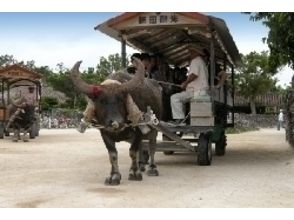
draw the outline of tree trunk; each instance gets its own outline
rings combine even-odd
[[[76,98],[77,95],[75,93],[74,97],[73,106],[74,110],[76,107],[77,96]]]
[[[250,99],[250,103],[251,113],[252,115],[256,115],[256,109],[255,100],[254,99]]]

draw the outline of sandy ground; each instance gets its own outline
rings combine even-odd
[[[104,179],[108,175],[110,166],[106,149],[101,139],[99,131],[90,129],[84,134],[80,134],[74,130],[41,130],[39,137],[28,143],[12,143],[8,137],[0,141],[0,165],[1,169],[0,188],[0,207],[294,207],[294,150],[285,142],[284,131],[279,131],[272,129],[263,129],[257,132],[249,132],[241,134],[228,135],[228,143],[227,152],[224,157],[213,157],[213,162],[211,166],[205,167],[196,166],[196,156],[192,154],[178,154],[167,156],[157,152],[156,156],[160,177],[148,177],[145,173],[141,182],[127,181],[130,160],[128,154],[128,144],[123,142],[118,144],[119,161],[122,177],[121,186],[104,186]]]

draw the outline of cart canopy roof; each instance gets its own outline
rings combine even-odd
[[[4,67],[0,67],[0,80],[4,80],[8,82],[9,83],[13,83],[18,81],[25,80],[33,82],[38,82],[41,80],[42,76],[42,75],[20,64],[15,64],[8,66]]]
[[[180,66],[187,65],[189,58],[189,53],[188,48],[193,47],[200,50],[204,48],[210,51],[211,39],[213,39],[215,50],[215,55],[216,59],[226,60],[233,65],[240,65],[241,59],[237,47],[228,29],[224,20],[214,17],[194,12],[133,12],[129,13],[124,13],[105,22],[99,25],[94,28],[119,41],[126,40],[127,45],[144,52],[161,55],[171,64]]]

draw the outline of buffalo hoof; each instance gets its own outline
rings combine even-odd
[[[145,172],[146,169],[144,165],[140,165],[140,170],[141,172]]]
[[[158,176],[159,174],[158,170],[155,168],[151,168],[147,170],[147,175],[150,176]]]
[[[142,179],[142,174],[140,173],[130,173],[128,179],[128,180],[133,181],[142,181],[143,177]]]
[[[104,185],[112,185],[110,186],[118,185],[120,184],[121,176],[119,173],[114,173],[116,174],[113,174],[109,177],[106,178],[104,183],[106,184]]]
[[[28,142],[29,140],[28,136],[26,135],[25,134],[22,138],[23,142]]]

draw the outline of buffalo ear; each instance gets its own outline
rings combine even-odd
[[[96,85],[92,85],[89,87],[89,91],[86,94],[89,98],[93,100],[99,98],[102,94],[103,96],[103,91],[101,87],[101,86]]]

